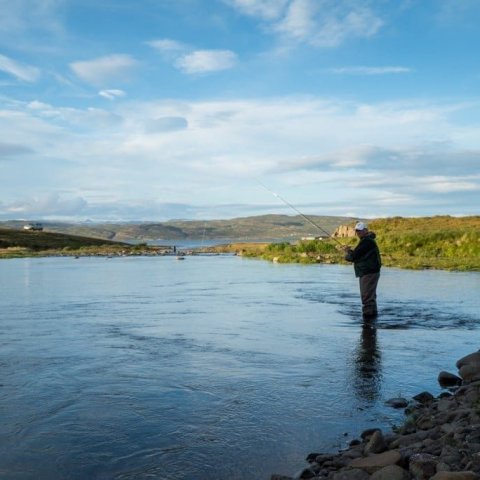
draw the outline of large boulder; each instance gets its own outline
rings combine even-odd
[[[369,480],[370,476],[370,475],[363,470],[359,469],[355,469],[351,470],[345,470],[335,473],[333,477],[333,480]]]
[[[440,386],[444,388],[452,387],[461,385],[462,381],[462,379],[456,375],[453,374],[449,372],[443,371],[441,371],[438,376],[438,381]]]
[[[435,474],[430,480],[476,480],[480,477],[474,473],[470,471],[454,472],[449,472],[443,471]]]
[[[387,466],[396,464],[401,461],[401,456],[398,450],[391,450],[383,453],[369,455],[369,456],[352,460],[349,465],[350,468],[358,468],[366,471],[366,472],[371,474]]]
[[[381,430],[378,430],[373,433],[364,449],[364,454],[376,454],[384,452],[388,448]]]
[[[372,475],[371,474],[370,480],[409,480],[410,476],[406,470],[397,465],[390,465],[379,470]]]
[[[459,369],[465,365],[470,364],[480,364],[480,351],[477,351],[463,357],[456,362],[456,367]]]
[[[459,373],[462,379],[466,382],[473,382],[479,380],[480,380],[480,363],[469,363],[464,365],[460,368]]]
[[[425,480],[429,479],[436,473],[436,468],[439,458],[427,453],[417,453],[410,457],[409,471],[415,480]]]

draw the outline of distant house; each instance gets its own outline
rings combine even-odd
[[[306,236],[301,238],[302,241],[307,241],[322,240],[329,237],[325,236]]]
[[[29,231],[42,231],[43,229],[43,225],[40,223],[29,223],[31,224],[24,225],[23,229]]]

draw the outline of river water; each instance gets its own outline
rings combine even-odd
[[[401,422],[403,413],[383,405],[390,397],[410,397],[424,390],[440,393],[436,378],[441,369],[456,373],[454,361],[478,348],[480,274],[383,269],[379,287],[379,317],[375,326],[362,325],[357,286],[351,266],[307,265],[282,265],[230,256],[192,256],[181,262],[172,257],[146,258],[53,258],[5,260],[0,263],[1,306],[0,339],[0,476],[1,480],[132,479],[256,480],[269,478],[272,473],[292,475],[304,466],[305,455],[313,451],[334,451],[344,447],[364,429],[373,426],[388,428]]]

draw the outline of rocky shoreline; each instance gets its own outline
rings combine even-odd
[[[395,431],[385,432],[378,428],[373,428],[363,432],[360,439],[352,441],[348,449],[334,454],[310,453],[306,459],[309,465],[292,477],[275,474],[271,475],[271,480],[315,479],[348,480],[467,480],[480,479],[480,350],[462,358],[456,362],[458,375],[443,371],[438,376],[439,384],[446,390],[436,398],[428,392],[423,392],[417,395],[409,402],[404,399],[391,399],[390,404],[395,407],[405,408],[406,419],[403,425]]]

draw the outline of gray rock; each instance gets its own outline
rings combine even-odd
[[[445,371],[441,371],[438,376],[438,381],[440,386],[446,388],[461,385],[462,381],[462,379],[456,375]]]
[[[373,454],[367,457],[352,460],[348,467],[355,468],[359,468],[369,473],[373,473],[382,468],[390,465],[394,465],[398,463],[401,459],[400,453],[396,450],[391,450],[386,452],[378,454]]]
[[[316,463],[321,465],[326,462],[332,460],[333,456],[328,454],[311,454],[307,457],[307,461],[311,463],[316,462]],[[316,455],[313,459],[312,458],[313,455]]]
[[[431,478],[436,472],[436,466],[439,460],[438,458],[430,454],[424,453],[418,453],[411,456],[410,459],[409,471],[415,480],[426,480]]]
[[[316,461],[317,457],[324,455],[325,454],[317,453],[311,453],[307,455],[306,460],[307,462],[311,463],[315,461]]]
[[[454,397],[449,397],[447,398],[443,398],[439,399],[437,404],[437,408],[439,412],[445,412],[452,408],[458,406]]]
[[[385,402],[386,405],[395,408],[403,408],[407,407],[408,403],[408,401],[404,398],[400,397],[396,397],[390,399]]]
[[[480,477],[473,472],[468,471],[458,472],[448,472],[442,471],[444,472],[439,472],[434,475],[430,480],[476,480]]]
[[[304,469],[295,475],[294,478],[295,480],[306,479],[311,479],[315,477],[316,475],[315,471],[310,467]]]
[[[480,364],[480,351],[479,351],[472,353],[463,357],[456,362],[456,366],[459,370],[460,369],[465,365],[472,364],[476,364],[474,363]]]
[[[448,434],[453,433],[455,429],[455,425],[451,423],[446,423],[442,425],[441,426],[440,428],[442,432]]]
[[[429,403],[433,401],[434,400],[434,396],[430,393],[425,391],[413,397],[413,399],[419,403],[424,405]]]
[[[370,480],[409,480],[410,478],[408,472],[399,466],[395,465],[391,465],[383,468],[371,475]]]
[[[378,431],[374,432],[364,449],[365,454],[369,454],[373,453],[376,454],[384,452],[387,448],[387,446],[382,433],[379,429]]]
[[[464,398],[465,402],[471,405],[480,401],[480,389],[476,388],[472,388],[465,392]]]
[[[437,468],[437,472],[447,472],[451,471],[451,467],[447,464],[441,461],[437,464],[436,470]]]
[[[381,430],[378,428],[373,428],[365,430],[361,434],[361,438],[364,440],[372,436],[374,432]]]
[[[466,382],[472,382],[480,380],[480,363],[470,363],[465,365],[464,365],[460,368],[459,373],[462,379]]]
[[[352,470],[346,470],[338,472],[333,475],[333,480],[368,480],[371,476],[363,470],[358,469],[354,469]]]

